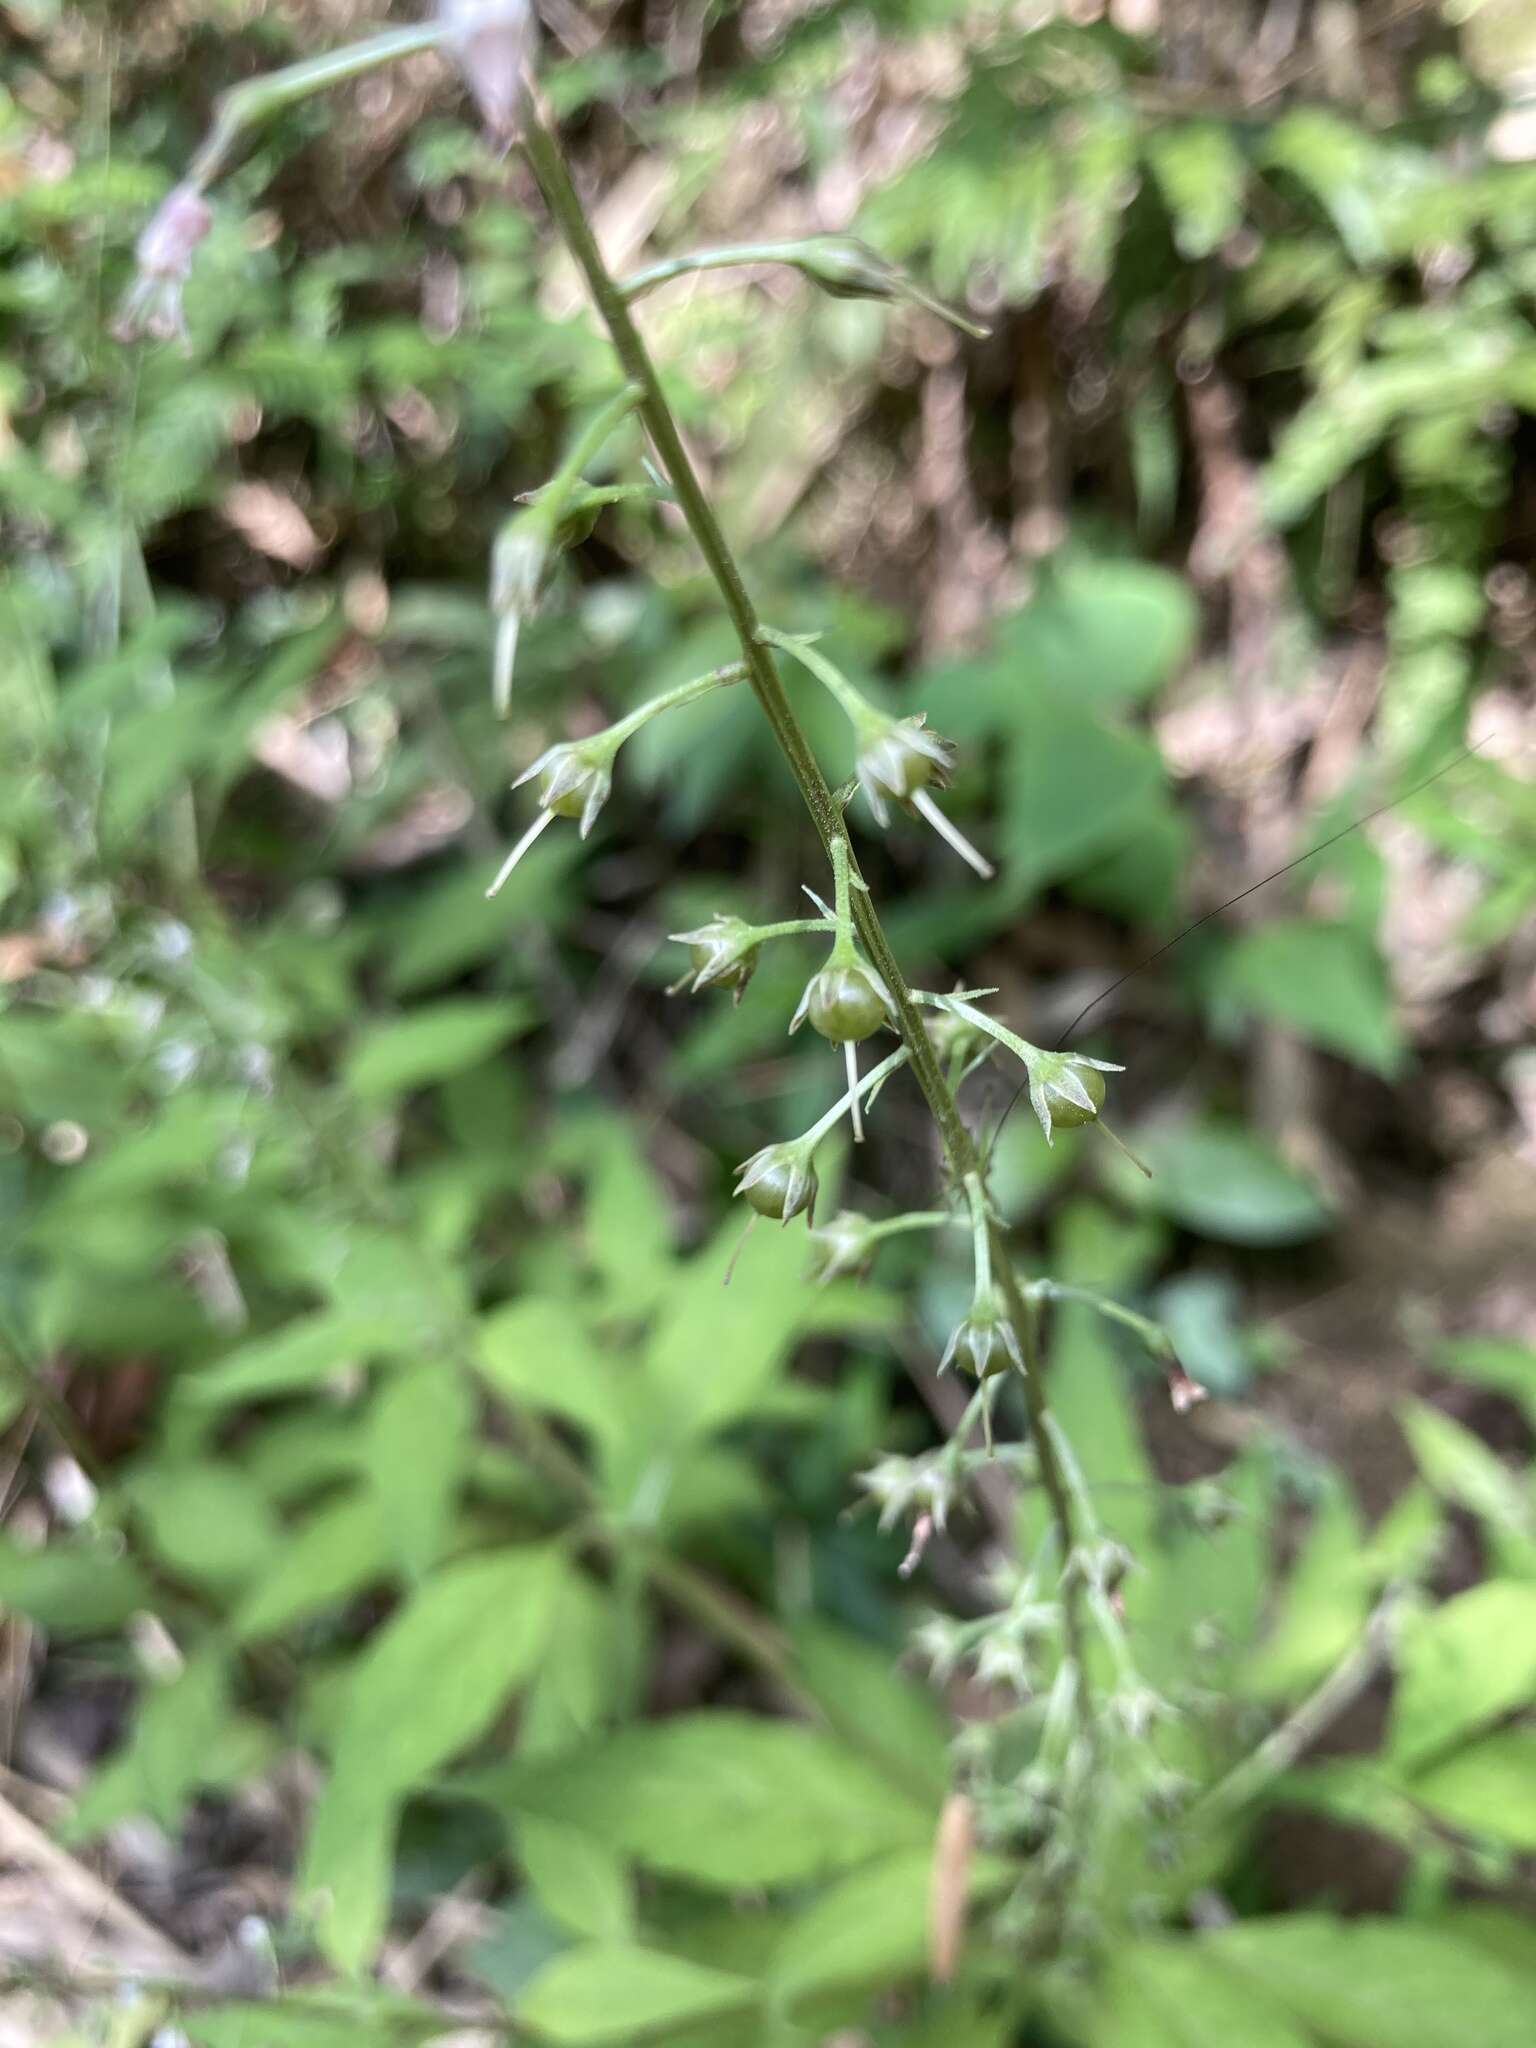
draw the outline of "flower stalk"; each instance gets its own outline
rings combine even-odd
[[[559,148],[536,106],[529,107],[521,146],[555,223],[587,283],[626,378],[641,389],[638,409],[681,513],[719,590],[739,642],[748,680],[789,767],[826,852],[843,831],[842,811],[798,722],[762,636],[761,623],[718,518],[695,473],[650,357],[628,310],[623,293],[608,270]],[[857,937],[888,994],[903,1048],[939,1132],[951,1175],[957,1184],[980,1170],[978,1157],[874,904],[867,893],[858,893],[850,905]],[[1053,1440],[1045,1428],[1048,1412],[1035,1317],[1004,1255],[999,1287],[1024,1360],[1023,1393],[1045,1494],[1063,1560],[1070,1555],[1075,1538],[1075,1510]],[[1082,1665],[1083,1622],[1076,1588],[1063,1581],[1063,1626],[1069,1653]],[[1077,1691],[1089,1724],[1085,1679]]]

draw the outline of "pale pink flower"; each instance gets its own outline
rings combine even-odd
[[[137,274],[124,299],[113,332],[125,342],[145,336],[155,340],[187,339],[181,292],[190,272],[194,255],[210,229],[213,214],[200,189],[186,181],[170,190],[140,235],[136,246]]]
[[[504,147],[516,140],[521,118],[525,72],[533,54],[535,22],[530,0],[438,0],[438,21],[451,32],[448,46],[457,60],[491,140]]]

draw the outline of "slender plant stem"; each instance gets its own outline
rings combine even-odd
[[[763,629],[724,531],[697,477],[648,351],[628,311],[624,292],[606,266],[562,153],[537,108],[528,106],[523,137],[524,153],[558,230],[581,270],[626,378],[640,389],[639,412],[686,522],[720,593],[738,638],[749,680],[830,859],[833,842],[845,833],[842,813],[797,719],[763,636]],[[890,994],[898,1028],[921,1092],[937,1125],[952,1178],[958,1185],[981,1170],[975,1148],[948,1087],[895,953],[869,895],[857,890],[852,905],[854,922],[868,959]],[[1000,1286],[1024,1356],[1023,1392],[1044,1489],[1065,1564],[1074,1546],[1074,1508],[1051,1434],[1034,1316],[1012,1271],[1002,1233],[992,1224]],[[1064,1573],[1062,1594],[1067,1651],[1079,1668],[1079,1698],[1086,1697],[1085,1636],[1075,1575]]]
[[[779,242],[735,244],[695,251],[665,259],[616,281],[626,303],[683,275],[734,267],[783,263],[799,269],[805,253],[804,242]]]
[[[221,95],[216,105],[213,124],[189,165],[188,182],[204,190],[222,173],[232,152],[250,129],[289,105],[401,59],[442,45],[453,32],[442,24],[426,23],[391,30],[252,80]]]

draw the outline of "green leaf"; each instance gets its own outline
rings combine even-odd
[[[1483,1520],[1507,1570],[1536,1576],[1536,1513],[1526,1489],[1478,1437],[1438,1409],[1418,1402],[1406,1404],[1398,1416],[1423,1478],[1439,1493]]]
[[[1378,952],[1361,932],[1349,925],[1295,920],[1264,924],[1239,939],[1225,955],[1215,987],[1242,1005],[1293,1029],[1312,1042],[1391,1078],[1400,1070],[1405,1049],[1394,1012],[1391,989]]]
[[[1107,706],[1139,701],[1150,695],[1186,661],[1194,648],[1199,622],[1198,608],[1187,582],[1163,569],[1135,561],[1074,557],[1043,573],[1036,597],[1001,628],[997,660],[1014,678],[1014,687],[1032,698],[1043,681],[1066,699]]]
[[[1034,890],[1071,873],[1091,858],[1106,853],[1129,837],[1161,791],[1164,773],[1156,749],[1143,736],[1115,727],[1079,702],[1039,688],[1020,709],[1009,757],[1007,804],[1000,827],[1000,844],[1018,879]]]
[[[326,1310],[293,1321],[276,1332],[237,1347],[215,1364],[183,1376],[175,1388],[178,1400],[208,1404],[239,1403],[270,1398],[313,1386],[329,1375],[392,1347],[402,1334],[387,1316],[347,1310]]]
[[[1390,1753],[1402,1762],[1419,1762],[1515,1708],[1536,1700],[1536,1584],[1496,1579],[1471,1589],[1420,1617],[1406,1632],[1400,1650],[1390,1736]]]
[[[602,1437],[610,1436],[622,1422],[624,1413],[619,1386],[609,1364],[587,1333],[577,1306],[564,1298],[527,1294],[486,1316],[478,1326],[475,1348],[477,1366],[493,1391],[536,1410],[560,1415]]]
[[[896,1782],[938,1802],[950,1783],[949,1728],[933,1694],[897,1669],[896,1651],[875,1646],[818,1620],[803,1621],[793,1631],[800,1677],[824,1708],[835,1730],[857,1735],[862,1748],[876,1750]]]
[[[1435,1363],[1441,1369],[1480,1386],[1491,1388],[1519,1404],[1525,1411],[1528,1419],[1536,1418],[1536,1348],[1513,1340],[1488,1337],[1469,1337],[1449,1341],[1436,1348]]]
[[[774,1954],[768,1985],[775,1998],[792,2004],[799,1998],[842,1985],[878,1984],[887,1988],[921,1972],[926,1964],[928,1901],[932,1867],[932,1852],[914,1850],[880,1861],[840,1879],[797,1916]]]
[[[13,1537],[0,1530],[0,1606],[13,1609],[63,1636],[93,1634],[118,1627],[136,1611],[151,1606],[154,1599],[148,1581],[134,1562],[94,1536],[52,1536],[42,1549],[22,1547]]]
[[[517,1745],[520,1756],[533,1757],[560,1753],[593,1736],[603,1721],[617,1718],[620,1707],[629,1703],[629,1684],[644,1662],[644,1648],[638,1638],[644,1624],[636,1602],[608,1592],[589,1573],[571,1572],[565,1577],[559,1597],[559,1620],[529,1682],[519,1718]]]
[[[758,1231],[736,1268],[730,1288],[723,1288],[722,1277],[742,1224],[735,1219],[682,1269],[663,1304],[646,1352],[646,1376],[686,1435],[702,1435],[748,1415],[776,1376],[801,1328],[815,1313],[814,1296],[805,1279],[804,1238],[785,1230]]]
[[[606,1743],[536,1769],[519,1766],[501,1781],[515,1810],[543,1814],[589,1831],[654,1870],[725,1889],[795,1883],[857,1864],[882,1851],[928,1844],[937,1809],[898,1791],[884,1776],[834,1739],[809,1727],[723,1711],[685,1715],[625,1729]]]
[[[1173,222],[1175,240],[1181,255],[1192,263],[1214,254],[1242,222],[1247,166],[1227,127],[1215,121],[1202,120],[1151,126],[1146,141],[1147,158]]]
[[[173,1680],[146,1688],[127,1746],[94,1775],[69,1822],[67,1833],[75,1841],[98,1833],[130,1815],[144,1814],[173,1832],[193,1789],[216,1782],[219,1742],[230,1716],[227,1670],[221,1653],[205,1652],[187,1664]]]
[[[1536,1730],[1526,1727],[1498,1731],[1412,1777],[1408,1789],[1412,1797],[1450,1827],[1528,1852],[1536,1852]]]
[[[357,1038],[344,1065],[344,1077],[354,1092],[367,1097],[403,1094],[479,1064],[532,1024],[536,1016],[532,1005],[520,999],[459,998],[422,1006],[403,1017],[369,1025]]]
[[[399,1818],[399,1799],[369,1780],[365,1772],[352,1764],[335,1770],[312,1814],[296,1888],[301,1910],[312,1920],[322,1951],[335,1968],[350,1974],[361,1972],[377,1954],[388,1925],[395,1840]]]
[[[366,1433],[365,1468],[377,1498],[379,1519],[395,1561],[406,1575],[420,1577],[437,1561],[449,1533],[461,1477],[471,1446],[474,1404],[466,1377],[452,1366],[424,1365],[407,1369],[386,1382],[371,1408]]]
[[[517,2022],[540,2038],[577,2047],[625,2041],[711,2017],[749,2010],[757,2000],[756,1986],[747,1978],[627,1943],[591,1943],[563,1952],[542,1969],[514,2008]]]
[[[287,1538],[270,1570],[264,1573],[235,1612],[232,1625],[237,1638],[244,1641],[271,1635],[322,1612],[384,1576],[388,1562],[381,1506],[370,1492],[357,1491],[320,1506]]]
[[[1087,2048],[1313,2048],[1308,2035],[1292,2024],[1280,2007],[1253,1987],[1237,1981],[1203,1941],[1187,1939],[1127,1942],[1113,1949],[1102,2013],[1091,2028]]]
[[[1154,1173],[1146,1198],[1156,1208],[1187,1227],[1218,1241],[1259,1246],[1296,1243],[1327,1228],[1330,1213],[1312,1183],[1253,1135],[1239,1126],[1211,1121],[1154,1133],[1141,1144]]]
[[[574,1933],[598,1941],[625,1942],[636,1933],[629,1880],[622,1860],[594,1836],[564,1824],[530,1815],[520,1820],[515,1830],[517,1854],[536,1899],[551,1919]]]
[[[1368,1611],[1370,1587],[1361,1565],[1364,1534],[1358,1510],[1344,1485],[1334,1484],[1318,1508],[1287,1583],[1278,1620],[1245,1669],[1245,1683],[1258,1697],[1277,1700],[1294,1696],[1322,1678],[1356,1642]]]
[[[199,2009],[187,2024],[196,2048],[356,2048],[365,2041],[372,2048],[407,2048],[440,2035],[444,2024],[441,2008],[416,2004],[361,1985],[353,1987],[285,1988],[280,1998]]]
[[[280,1546],[280,1530],[268,1504],[253,1483],[230,1461],[207,1461],[142,1468],[134,1474],[128,1490],[155,1552],[175,1571],[196,1583],[226,1590],[246,1585],[266,1566]]]
[[[1529,2048],[1535,1983],[1458,1940],[1423,1924],[1366,1920],[1344,1923],[1319,1915],[1300,1914],[1240,1924],[1207,1939],[1210,1953],[1322,2036],[1330,2048],[1446,2048],[1450,2042],[1476,2043],[1476,2048]]]
[[[372,1639],[349,1677],[346,1706],[334,1742],[337,1775],[355,1769],[382,1800],[402,1791],[455,1755],[483,1732],[514,1686],[529,1675],[547,1640],[565,1567],[552,1549],[527,1548],[470,1557],[442,1569],[414,1594]]]

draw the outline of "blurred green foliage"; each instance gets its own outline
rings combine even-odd
[[[122,349],[106,331],[138,231],[224,84],[324,42],[321,26],[273,10],[13,7],[0,108],[0,521],[0,946],[0,1336],[13,1366],[3,1416],[37,1480],[0,1541],[0,1602],[135,1699],[62,1831],[77,1846],[144,1815],[169,1834],[297,1749],[328,1760],[279,1944],[296,1989],[183,2015],[195,2041],[324,2044],[441,2032],[442,2011],[372,1984],[386,1932],[469,1878],[491,1899],[484,1935],[456,1967],[520,2032],[552,2042],[816,2043],[862,2025],[893,2048],[1193,2048],[1232,2038],[1290,2048],[1525,2048],[1536,1957],[1505,1899],[1535,1841],[1536,1513],[1529,1475],[1427,1402],[1401,1414],[1417,1477],[1370,1530],[1344,1478],[1263,1426],[1219,1475],[1166,1483],[1145,1442],[1138,1368],[1081,1308],[1055,1321],[1053,1383],[1106,1532],[1132,1552],[1124,1617],[1144,1670],[1180,1711],[1147,1748],[1179,1793],[1164,1815],[1112,1796],[1080,1888],[1086,1973],[1055,1975],[1020,1944],[1041,1845],[999,1781],[956,1981],[926,1983],[931,1850],[946,1787],[996,1696],[928,1686],[901,1654],[917,1612],[895,1573],[907,1536],[846,1514],[860,1466],[934,1441],[890,1354],[942,1332],[965,1278],[946,1253],[894,1255],[874,1288],[805,1286],[799,1237],[762,1231],[724,1293],[726,1165],[825,1101],[826,1058],[780,1046],[802,970],[770,958],[740,1006],[664,1014],[665,931],[720,906],[780,917],[810,868],[788,780],[745,692],[714,698],[637,740],[592,848],[551,832],[492,904],[482,894],[519,812],[504,786],[544,745],[729,656],[730,645],[684,538],[653,506],[607,512],[528,635],[510,729],[490,714],[490,541],[612,373],[521,183],[499,184],[428,59],[391,88],[285,113],[229,178],[187,299],[191,351]],[[1041,905],[1080,917],[1128,958],[1177,932],[1208,837],[1160,749],[1158,720],[1197,660],[1221,677],[1229,572],[1261,539],[1282,552],[1270,686],[1291,691],[1346,628],[1381,635],[1377,748],[1294,824],[1304,845],[1446,759],[1503,673],[1498,588],[1530,489],[1521,418],[1536,406],[1536,167],[1486,154],[1496,83],[1436,30],[1387,118],[1303,88],[1263,105],[1171,88],[1158,41],[1063,21],[1024,31],[936,0],[810,8],[774,38],[722,5],[696,77],[623,18],[546,80],[597,184],[663,164],[656,244],[694,240],[753,115],[769,109],[812,175],[853,151],[840,87],[851,37],[871,37],[895,78],[948,38],[921,150],[866,195],[859,232],[960,300],[987,298],[998,334],[967,357],[975,460],[1002,519],[1010,358],[1046,330],[1070,534],[971,649],[926,662],[888,579],[833,573],[815,521],[763,516],[758,493],[842,414],[895,495],[912,423],[888,314],[793,292],[657,300],[653,331],[774,622],[817,629],[860,685],[963,742],[959,803],[1003,870],[986,892],[901,841],[872,857],[900,946],[934,988],[984,954],[1018,987],[1017,934]],[[1294,1035],[1351,1089],[1399,1081],[1416,1055],[1379,946],[1382,863],[1358,837],[1323,857],[1330,912],[1213,926],[1160,978],[1181,1078],[1142,1090],[1149,1186],[1010,1121],[996,1147],[998,1191],[1031,1265],[1154,1307],[1212,1391],[1240,1398],[1273,1357],[1242,1283],[1334,1230],[1336,1200],[1244,1113],[1243,1061],[1256,1029]],[[1458,945],[1487,968],[1536,907],[1536,816],[1528,784],[1483,758],[1410,799],[1405,814],[1473,879]],[[1373,1830],[1399,1849],[1405,1920],[1282,1911],[1252,1853],[1254,1816],[1287,1805]],[[1242,384],[1252,490],[1201,605],[1181,564],[1209,478],[1180,397],[1215,376]],[[1391,1654],[1396,1687],[1377,1749],[1240,1775],[1255,1743],[1356,1661]],[[1536,1358],[1515,1341],[1463,1338],[1436,1355],[1445,1373],[1531,1405]],[[942,1672],[988,1558],[972,1527],[922,1638]],[[44,1440],[90,1464],[91,1503],[46,1502]],[[895,1144],[859,1176],[895,1204],[926,1174]],[[1439,1579],[1451,1516],[1487,1558],[1480,1583]],[[842,724],[809,700],[805,720],[834,777],[850,769]],[[174,1647],[145,1657],[146,1613]]]

